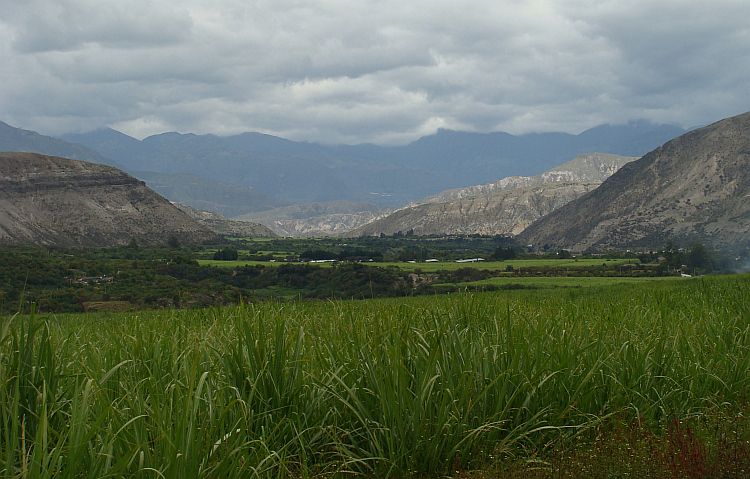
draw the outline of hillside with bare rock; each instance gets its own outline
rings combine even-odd
[[[497,191],[487,194],[430,203],[400,210],[388,216],[351,231],[348,236],[386,235],[413,230],[415,235],[454,234],[514,235],[519,233],[534,221],[567,203],[596,188],[600,182],[577,183],[567,182],[555,182],[540,185]]]
[[[670,240],[682,244],[701,242],[720,249],[735,250],[750,247],[750,112],[687,133],[669,142],[636,161],[626,165],[594,191],[565,206],[536,222],[519,236],[523,242],[537,244],[548,244],[577,251],[630,247],[645,248],[659,248]]]
[[[175,207],[167,200],[146,187],[143,182],[115,168],[103,165],[32,153],[0,152],[0,243],[81,246],[111,246],[129,244],[133,239],[142,244],[154,244],[165,243],[173,236],[183,243],[205,241],[217,237],[214,233]]]

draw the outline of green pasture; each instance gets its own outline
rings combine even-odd
[[[478,478],[521,456],[543,465],[547,449],[593,445],[618,428],[678,439],[688,448],[649,450],[649,457],[664,457],[664,477],[705,477],[698,466],[736,446],[741,453],[750,437],[744,417],[750,382],[750,275],[596,286],[584,289],[509,291],[358,301],[262,303],[217,309],[6,317],[0,329],[0,477],[58,478],[99,477],[173,478],[451,477],[475,470]],[[682,450],[694,455],[684,459],[697,473],[684,473]],[[624,469],[588,477],[626,477]]]

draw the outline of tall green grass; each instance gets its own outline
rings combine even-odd
[[[444,473],[454,468],[486,467],[509,453],[566,439],[606,420],[611,415],[636,420],[657,430],[676,418],[688,420],[716,407],[739,404],[747,395],[750,377],[750,277],[736,276],[684,282],[548,292],[523,291],[354,302],[256,304],[224,309],[54,317],[16,317],[6,320],[0,333],[0,474],[4,477],[303,477],[351,474],[385,477]]]

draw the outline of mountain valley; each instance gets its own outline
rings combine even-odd
[[[388,235],[412,230],[416,235],[441,234],[519,235],[520,242],[552,245],[577,251],[626,247],[657,247],[670,238],[680,242],[699,241],[724,249],[748,243],[747,169],[748,122],[746,113],[688,133],[671,127],[637,123],[614,127],[606,125],[575,135],[560,134],[510,135],[502,133],[478,134],[443,130],[402,147],[327,145],[300,143],[257,133],[248,133],[231,137],[169,133],[138,140],[110,129],[65,137],[66,141],[0,124],[0,149],[54,152],[92,162],[125,167],[169,199],[197,210],[183,208],[205,224],[191,227],[197,237],[214,234],[204,226],[209,220],[217,231],[253,231],[262,236]],[[10,234],[11,219],[40,218],[41,212],[25,213],[32,206],[11,205],[15,195],[25,195],[11,177],[5,192],[5,238],[40,236],[43,243],[78,241],[72,232],[27,224]],[[79,222],[58,212],[53,221],[66,221],[89,241],[111,243],[118,229],[101,218]],[[67,193],[48,201],[84,209],[83,200],[71,200],[71,190],[58,185],[53,188]],[[139,219],[132,235],[148,242],[158,239]],[[100,222],[112,231],[95,240],[86,225]],[[256,225],[243,230],[239,223],[229,226],[228,218],[265,224],[273,233]],[[503,178],[489,182],[467,183],[474,178]],[[657,143],[656,148],[639,160],[637,155]],[[546,172],[523,175],[546,164]],[[119,185],[118,180],[111,178],[103,182]]]

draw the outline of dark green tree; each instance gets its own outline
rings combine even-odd
[[[175,249],[181,248],[180,247],[180,242],[179,240],[176,236],[172,235],[168,238],[167,244],[170,248]]]
[[[239,255],[237,250],[230,248],[225,248],[225,249],[215,252],[213,256],[213,260],[228,261],[235,261],[238,259]]]
[[[515,258],[516,256],[516,252],[512,247],[504,248],[500,246],[496,248],[496,249],[491,258],[497,261],[502,261]]]
[[[688,246],[688,251],[685,257],[686,264],[691,272],[701,271],[702,272],[708,272],[712,270],[712,258],[705,245],[698,243],[693,243]]]

